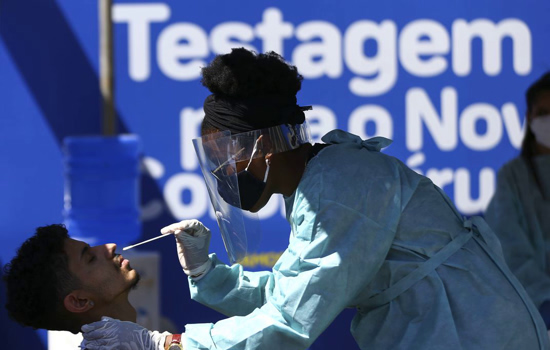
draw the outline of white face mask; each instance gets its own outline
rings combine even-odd
[[[545,116],[540,116],[533,119],[530,124],[530,128],[535,136],[537,143],[538,143],[550,149],[550,115]]]

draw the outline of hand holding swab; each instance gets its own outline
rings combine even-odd
[[[176,230],[175,232],[166,234],[162,234],[159,236],[149,239],[133,245],[128,246],[123,248],[123,251],[128,250],[141,245],[161,238],[164,237],[170,236],[172,234],[176,234],[182,231],[180,230]]]

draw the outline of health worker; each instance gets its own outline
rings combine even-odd
[[[254,238],[252,214],[263,208],[273,194],[283,194],[290,230],[289,245],[271,271],[247,272],[240,264],[226,265],[215,254],[207,255],[211,231],[195,220],[188,220],[165,227],[162,233],[176,233],[178,252],[194,300],[230,316],[214,324],[188,324],[182,341],[184,349],[307,349],[345,307],[357,309],[350,330],[361,349],[549,349],[549,341],[544,322],[523,288],[505,264],[498,239],[480,217],[464,220],[446,195],[427,178],[414,172],[397,159],[379,152],[392,141],[381,137],[366,140],[342,130],[331,131],[322,138],[323,144],[311,144],[304,112],[310,108],[297,105],[296,93],[301,89],[302,76],[277,53],[258,54],[241,48],[217,57],[202,71],[202,83],[213,93],[205,99],[202,135],[194,143],[227,251],[232,262],[242,258]],[[110,324],[106,339],[119,337],[126,327],[114,332],[118,321],[108,320],[98,324],[97,329]]]
[[[523,285],[542,315],[548,329],[550,329],[550,136],[550,72],[547,72],[529,87],[526,93],[526,103],[527,107],[525,135],[520,155],[505,164],[498,173],[496,190],[486,212],[486,220],[500,239],[506,261],[511,270]]]

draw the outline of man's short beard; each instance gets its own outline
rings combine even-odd
[[[140,281],[140,274],[136,272],[136,276],[130,287],[131,290],[135,290],[137,288],[138,284]]]

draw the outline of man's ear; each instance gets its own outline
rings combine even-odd
[[[89,311],[94,305],[93,301],[88,298],[81,290],[75,290],[68,294],[64,299],[64,306],[69,312],[76,313],[80,313]]]

